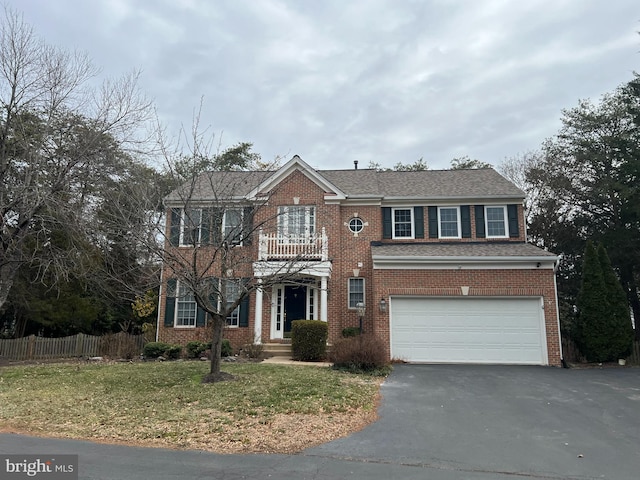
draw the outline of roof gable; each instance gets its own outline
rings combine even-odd
[[[297,155],[295,155],[288,162],[263,181],[246,195],[250,199],[256,198],[266,194],[274,188],[295,171],[299,171],[322,189],[326,194],[330,194],[334,199],[345,199],[346,195],[343,191],[325,178],[319,171],[312,168]]]

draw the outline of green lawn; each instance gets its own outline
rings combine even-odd
[[[224,365],[224,370],[236,376],[238,380],[211,384],[199,383],[209,366],[207,362],[149,362],[145,363],[89,364],[83,363],[1,367],[0,373],[0,427],[4,430],[76,438],[86,438],[183,448],[201,448],[218,451],[294,451],[347,433],[364,425],[375,417],[375,406],[380,378],[345,374],[328,368],[247,363]]]

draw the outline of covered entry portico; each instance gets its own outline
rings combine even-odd
[[[283,283],[278,283],[256,290],[256,302],[254,324],[254,339],[256,343],[261,343],[263,333],[265,293],[270,304],[269,327],[269,340],[279,340],[285,338],[291,330],[291,321],[301,319],[309,319],[327,321],[328,313],[328,280],[331,274],[331,261],[325,261],[312,264],[286,264],[282,262],[254,262],[254,274],[258,279],[258,283],[264,283],[265,278],[284,277]],[[282,275],[286,272],[293,272],[289,275]],[[264,291],[268,288],[269,292]]]

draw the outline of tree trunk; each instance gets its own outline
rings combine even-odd
[[[213,316],[212,340],[211,355],[210,374],[213,375],[219,374],[221,370],[221,349],[222,343],[223,323],[223,319],[218,315]]]
[[[626,268],[621,271],[621,282],[627,295],[633,316],[635,325],[634,333],[636,341],[640,341],[640,300],[638,297],[638,289],[634,277],[632,268]]]
[[[212,383],[229,380],[236,378],[232,375],[221,371],[221,358],[222,336],[225,322],[225,318],[219,314],[212,314],[213,319],[212,336],[211,357],[210,372],[202,378],[202,383]]]
[[[1,266],[0,267],[0,310],[1,310],[7,299],[10,291],[12,287],[15,276],[17,270],[10,265],[12,264],[6,264]]]

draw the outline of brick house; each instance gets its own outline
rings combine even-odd
[[[222,233],[243,223],[243,213],[260,199],[269,198],[254,213],[253,224],[261,224],[232,248],[244,248],[253,261],[234,266],[233,276],[260,282],[277,273],[280,267],[293,258],[300,264],[295,280],[254,290],[227,319],[224,335],[236,348],[255,339],[263,343],[279,343],[288,336],[292,320],[304,318],[328,321],[330,342],[340,337],[344,327],[359,327],[384,339],[388,356],[414,362],[560,365],[562,357],[554,269],[559,257],[527,243],[522,191],[492,169],[403,172],[364,169],[334,170],[314,170],[296,155],[289,162],[274,172],[227,172],[239,185],[221,216]],[[203,339],[206,318],[165,267],[158,319],[158,340],[183,344],[192,339]],[[176,193],[167,196],[167,242],[173,241],[176,249],[188,251],[189,245],[180,246],[184,237],[207,229],[196,220],[185,220],[185,204]],[[208,182],[197,180],[188,211],[204,210],[212,195],[212,173],[208,173]]]

